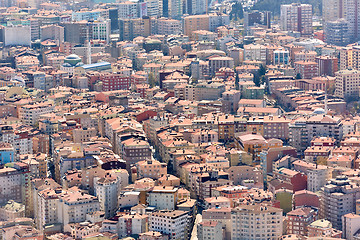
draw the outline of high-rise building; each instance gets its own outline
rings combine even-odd
[[[185,7],[184,12],[190,15],[203,14],[207,13],[208,0],[185,0]]]
[[[333,76],[336,74],[334,73],[338,71],[338,59],[337,57],[325,56],[320,56],[315,58],[317,59],[315,60],[318,64],[319,77],[320,76],[325,76],[323,75],[329,76]]]
[[[334,179],[331,179],[329,183],[324,186],[321,191],[321,195],[320,208],[319,212],[320,218],[324,218],[328,220],[332,223],[333,227],[337,229],[342,229],[342,216],[348,213],[355,212],[356,200],[360,198],[360,187],[345,176],[338,176]]]
[[[217,27],[225,25],[228,25],[230,21],[228,15],[226,14],[219,14],[211,13],[213,14],[196,15],[192,16],[188,16],[184,18],[184,34],[190,37],[191,39],[193,31],[202,30],[215,31]]]
[[[88,194],[86,194],[75,188],[74,191],[69,191],[59,196],[59,201],[57,206],[58,216],[58,220],[64,226],[70,223],[78,223],[86,221],[86,214],[98,211],[100,210],[100,206],[98,198]]]
[[[354,236],[358,231],[360,228],[360,215],[359,215],[352,213],[348,213],[343,216],[342,219],[343,226],[342,227],[342,238],[345,239],[353,240],[357,239],[357,237],[355,238]]]
[[[282,218],[283,218],[282,214],[283,210],[282,209],[269,206],[265,206],[258,204],[254,205],[242,205],[238,207],[233,209],[231,213],[232,217],[232,222],[231,239],[236,240],[244,240],[267,239],[278,239],[282,234],[283,229]]]
[[[359,16],[360,6],[360,0],[323,0],[323,18],[327,25],[327,22],[335,21],[335,22],[339,19],[344,18],[347,22],[348,26],[347,27],[350,41],[356,41],[359,39],[360,29],[360,20]],[[336,23],[338,28],[347,28],[342,24]]]
[[[180,19],[183,14],[183,1],[181,0],[168,0],[168,15],[167,17],[174,19]]]
[[[95,178],[94,181],[95,193],[99,200],[100,204],[100,211],[104,211],[106,219],[107,218],[112,217],[115,213],[117,209],[118,205],[118,196],[120,185],[120,180],[117,176],[108,174],[107,176],[100,178]]]
[[[143,17],[145,18],[125,19],[120,19],[119,23],[120,35],[120,40],[132,40],[136,37],[141,36],[146,37],[150,35],[151,29],[150,18],[148,17]]]
[[[162,1],[156,0],[146,0],[144,1],[147,5],[147,13],[146,15],[150,17],[158,17],[162,16]]]
[[[326,22],[331,21],[335,21],[340,18],[343,18],[344,16],[344,11],[343,6],[344,6],[343,2],[346,0],[322,0],[322,12],[323,20]]]
[[[102,40],[107,42],[108,44],[110,41],[111,23],[109,19],[105,20],[104,19],[100,20],[92,22],[92,39],[97,40]]]
[[[350,40],[349,29],[348,22],[343,18],[332,21],[325,22],[325,27],[324,31],[325,35],[325,42],[331,44],[342,46],[348,44]]]
[[[360,11],[360,0],[345,0],[344,2],[343,0],[344,18],[347,20],[348,24],[348,28],[349,36],[351,41],[356,41],[359,39],[360,33],[360,18],[358,15]]]
[[[357,98],[359,97],[360,77],[360,71],[356,70],[342,70],[337,72],[336,71],[335,77],[336,75],[335,86],[335,96],[343,98],[353,97]]]
[[[267,26],[265,27],[270,28],[271,26],[271,12],[268,11],[260,12],[256,10],[254,11],[248,12],[244,12],[244,27],[247,32],[251,29],[249,28],[257,24]]]
[[[293,31],[298,32],[303,36],[310,36],[312,33],[312,5],[308,4],[304,4],[294,3],[293,4],[287,5],[281,5],[281,29],[287,31]]]
[[[119,19],[131,19],[138,18],[139,16],[139,12],[138,3],[134,2],[126,1],[127,2],[122,2],[118,4],[118,13]]]

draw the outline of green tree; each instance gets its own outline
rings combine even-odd
[[[298,73],[295,78],[298,79],[302,79],[302,77],[300,73]]]
[[[261,84],[265,83],[265,79],[266,69],[263,65],[260,65],[260,67],[258,71],[256,72],[254,76],[254,80],[253,80],[256,86],[260,86]]]
[[[260,65],[260,67],[258,71],[260,76],[262,76],[266,74],[266,67],[265,69],[264,65]]]
[[[230,20],[234,20],[236,21],[242,19],[244,16],[243,11],[243,7],[241,3],[239,2],[236,3],[232,5],[232,9],[229,15],[230,19]]]
[[[260,79],[260,83],[263,84],[267,83],[266,82],[266,78],[265,75],[262,75]]]
[[[260,78],[258,74],[255,74],[254,77],[253,82],[254,82],[256,86],[260,86]]]
[[[154,75],[151,71],[151,73],[149,73],[148,78],[148,82],[151,88],[156,86],[156,80]]]

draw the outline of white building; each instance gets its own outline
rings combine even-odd
[[[330,180],[321,190],[319,216],[321,220],[323,218],[328,220],[332,223],[333,227],[337,229],[341,229],[347,226],[343,226],[342,217],[344,214],[355,212],[356,199],[360,199],[360,188],[357,183],[353,182],[346,177],[340,175],[335,178]]]
[[[80,191],[68,191],[67,193],[63,194],[59,197],[58,210],[58,222],[63,224],[64,226],[70,223],[78,223],[86,221],[86,215],[89,213],[100,210],[100,204],[98,198],[84,193]]]
[[[138,3],[134,2],[126,1],[127,2],[122,2],[118,4],[118,13],[119,19],[133,19],[138,18]]]
[[[105,217],[107,218],[112,217],[115,213],[117,209],[118,205],[118,199],[120,182],[119,179],[114,176],[105,176],[107,177],[99,178],[95,178],[94,180],[95,194],[98,198],[100,203],[100,209],[105,212]]]
[[[151,192],[149,192],[148,196],[148,200],[149,206],[153,206],[157,208],[158,209],[175,210],[176,205],[177,201],[177,194],[178,188],[170,186],[155,186]]]
[[[284,64],[285,65],[289,64],[290,58],[289,51],[284,49],[278,49],[273,52],[274,57],[273,58],[273,64],[276,65],[280,65]]]
[[[187,212],[183,211],[176,210],[170,211],[162,210],[164,211],[159,211],[151,213],[149,220],[149,231],[156,231],[161,232],[164,234],[168,234],[170,240],[185,240],[187,237],[187,232],[188,218],[189,216]]]
[[[147,16],[152,17],[158,17],[162,16],[162,1],[156,0],[145,0],[144,2],[146,3],[147,7]]]
[[[17,25],[15,26],[8,26],[4,28],[4,45],[6,46],[19,45],[30,46],[31,44],[31,27],[29,26],[21,25]]]
[[[39,192],[36,197],[37,199],[35,202],[37,203],[36,210],[34,213],[35,215],[35,220],[36,228],[40,230],[41,232],[45,229],[44,228],[46,225],[58,223],[58,214],[57,207],[58,209],[59,196],[62,192],[62,190],[60,189],[46,189]]]
[[[197,236],[199,240],[219,240],[223,239],[223,233],[222,226],[221,222],[215,221],[201,221],[197,226]]]
[[[358,215],[353,213],[349,213],[342,216],[342,221],[343,225],[342,232],[342,237],[343,239],[352,240],[358,239],[359,238],[354,238],[355,233],[360,229],[360,215]]]
[[[96,233],[99,231],[100,227],[99,225],[87,222],[82,222],[80,223],[72,223],[65,226],[64,225],[64,230],[65,232],[69,232],[74,239],[82,239],[86,236]]]
[[[179,0],[169,0],[168,3],[168,17],[174,19],[179,19],[182,15],[183,17],[183,1]]]
[[[336,78],[335,81],[335,96],[343,98],[352,97],[358,98],[359,97],[360,77],[360,71],[356,70],[342,70],[335,73]]]
[[[244,60],[251,61],[260,61],[266,63],[267,59],[267,47],[263,45],[257,44],[250,44],[244,46]]]
[[[105,20],[100,18],[98,19],[100,20],[92,22],[92,30],[93,28],[92,35],[92,39],[97,40],[103,40],[107,42],[105,43],[109,43],[110,42],[111,24],[110,19]]]
[[[46,102],[42,102],[44,103],[39,103],[31,105],[25,105],[21,107],[19,113],[19,117],[22,121],[24,124],[32,126],[36,124],[42,114],[52,113],[54,111],[54,107],[52,103]]]
[[[232,237],[232,240],[242,240],[269,239],[274,240],[278,239],[282,235],[283,227],[283,215],[282,217],[283,210],[281,209],[269,206],[263,206],[259,204],[255,205],[242,205],[238,207],[233,209],[231,213],[232,217],[232,229],[231,233]]]

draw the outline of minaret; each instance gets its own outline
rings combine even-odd
[[[88,40],[87,47],[87,64],[91,64],[91,45],[90,40]]]
[[[327,86],[328,78],[326,75],[325,88],[325,97],[324,102],[325,110],[324,108],[325,112],[325,115],[329,114],[328,113],[328,106],[327,91]]]
[[[91,50],[90,35],[90,29],[88,29],[92,26],[88,23],[87,30],[87,64],[91,64]]]

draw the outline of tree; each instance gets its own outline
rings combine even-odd
[[[302,77],[300,73],[299,73],[296,75],[296,79],[302,79]]]
[[[260,78],[258,74],[255,74],[254,77],[253,83],[254,82],[256,86],[260,86]]]
[[[236,21],[242,19],[244,17],[243,12],[243,7],[241,3],[239,2],[236,3],[232,5],[232,9],[229,15],[230,19],[230,20],[234,20]]]
[[[156,86],[156,81],[155,77],[153,73],[149,73],[148,78],[148,82],[151,88]]]
[[[262,65],[261,64],[259,69],[254,76],[254,82],[256,86],[259,86],[265,82],[265,80],[266,68]]]
[[[262,76],[266,74],[266,67],[265,69],[264,65],[260,65],[260,67],[258,71],[260,76]]]
[[[261,84],[265,84],[266,83],[266,79],[265,75],[262,75],[260,81]]]

